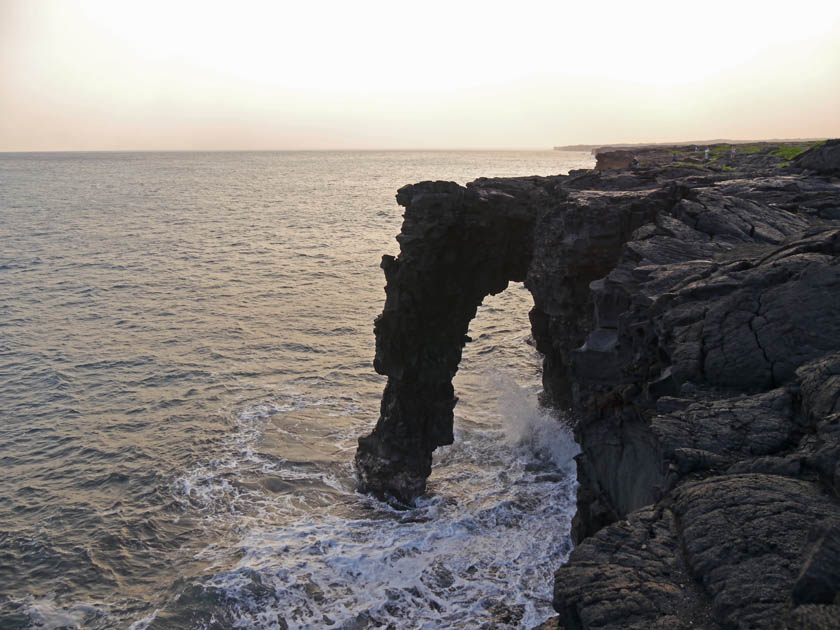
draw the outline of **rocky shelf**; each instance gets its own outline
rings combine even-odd
[[[453,382],[470,322],[484,297],[504,290],[510,281],[523,281],[533,296],[532,334],[543,357],[544,404],[570,410],[581,452],[577,459],[579,490],[573,533],[576,549],[555,575],[554,606],[559,615],[541,627],[573,629],[692,628],[840,628],[840,190],[840,140],[833,139],[795,156],[768,145],[733,156],[721,151],[713,161],[651,160],[640,167],[577,171],[565,176],[477,180],[463,187],[451,182],[426,182],[401,188],[396,198],[405,209],[399,256],[382,258],[387,281],[385,309],[376,322],[376,371],[389,377],[375,431],[359,440],[356,465],[360,489],[406,503],[423,494],[435,447],[453,442]]]

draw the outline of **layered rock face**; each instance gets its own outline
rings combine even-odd
[[[434,448],[452,441],[452,385],[468,325],[484,295],[503,290],[509,280],[523,280],[533,296],[532,333],[544,358],[544,402],[570,410],[582,452],[577,459],[579,490],[573,533],[577,547],[556,576],[554,605],[559,615],[552,628],[840,628],[840,188],[836,142],[828,142],[784,167],[768,166],[768,154],[742,158],[734,170],[666,167],[507,180],[478,180],[464,188],[451,183],[425,183],[401,189],[397,199],[406,209],[399,258],[382,260],[388,282],[385,310],[377,322],[376,370],[389,376],[377,429],[360,443],[356,461],[361,488],[409,501],[423,492]]]

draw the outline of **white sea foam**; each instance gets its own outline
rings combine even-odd
[[[150,614],[140,619],[133,623],[129,626],[128,630],[146,630],[149,626],[156,618],[159,611],[156,609]]]
[[[295,390],[287,390],[272,400],[263,400],[245,406],[233,414],[234,426],[218,456],[212,460],[199,463],[172,481],[171,491],[174,498],[183,505],[199,509],[212,519],[218,513],[226,514],[238,511],[248,512],[250,507],[262,505],[270,498],[246,488],[238,483],[246,473],[271,473],[279,480],[317,479],[326,486],[338,490],[347,487],[331,474],[298,469],[288,465],[282,456],[271,456],[257,452],[255,448],[272,417],[309,409],[323,410],[326,415],[349,415],[359,413],[363,410],[361,403],[352,395],[319,397],[303,394]],[[347,450],[355,441],[355,434],[332,431],[336,450]],[[294,438],[300,437],[295,427],[283,428],[282,423],[272,424],[272,431]],[[287,505],[289,498],[280,496],[273,499]]]
[[[499,394],[499,415],[505,419],[504,429],[473,426],[458,429],[456,444],[436,456],[435,472],[429,484],[432,491],[411,510],[398,511],[367,497],[345,494],[346,504],[282,524],[251,520],[233,545],[206,548],[199,557],[215,566],[213,575],[201,584],[219,594],[241,627],[276,627],[281,618],[292,628],[366,628],[370,627],[437,628],[494,623],[497,628],[529,627],[550,615],[551,574],[570,552],[569,527],[574,505],[575,484],[571,459],[577,449],[566,426],[534,404],[534,396],[497,374],[492,381]]]
[[[557,411],[535,405],[536,391],[516,385],[509,376],[501,372],[493,372],[489,378],[499,395],[499,410],[502,416],[505,435],[511,444],[527,445],[537,455],[550,458],[556,466],[563,468],[569,466],[573,458],[579,451],[570,427]]]
[[[62,606],[56,602],[54,593],[42,598],[29,598],[25,603],[25,609],[33,628],[40,630],[60,630],[79,629],[85,627],[93,620],[104,617],[108,612],[105,606],[87,603],[80,603]]]

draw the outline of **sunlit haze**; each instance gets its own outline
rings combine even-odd
[[[62,150],[548,148],[556,144],[688,140],[834,137],[840,135],[840,3],[805,0],[798,2],[561,2],[466,2],[427,0],[419,4],[389,1],[330,2],[43,0],[0,0],[0,151]]]

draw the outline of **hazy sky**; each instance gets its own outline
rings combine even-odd
[[[586,1],[384,1],[114,0],[0,0],[0,150],[455,148],[548,148],[556,144],[727,138],[840,137],[840,2],[834,1]]]

